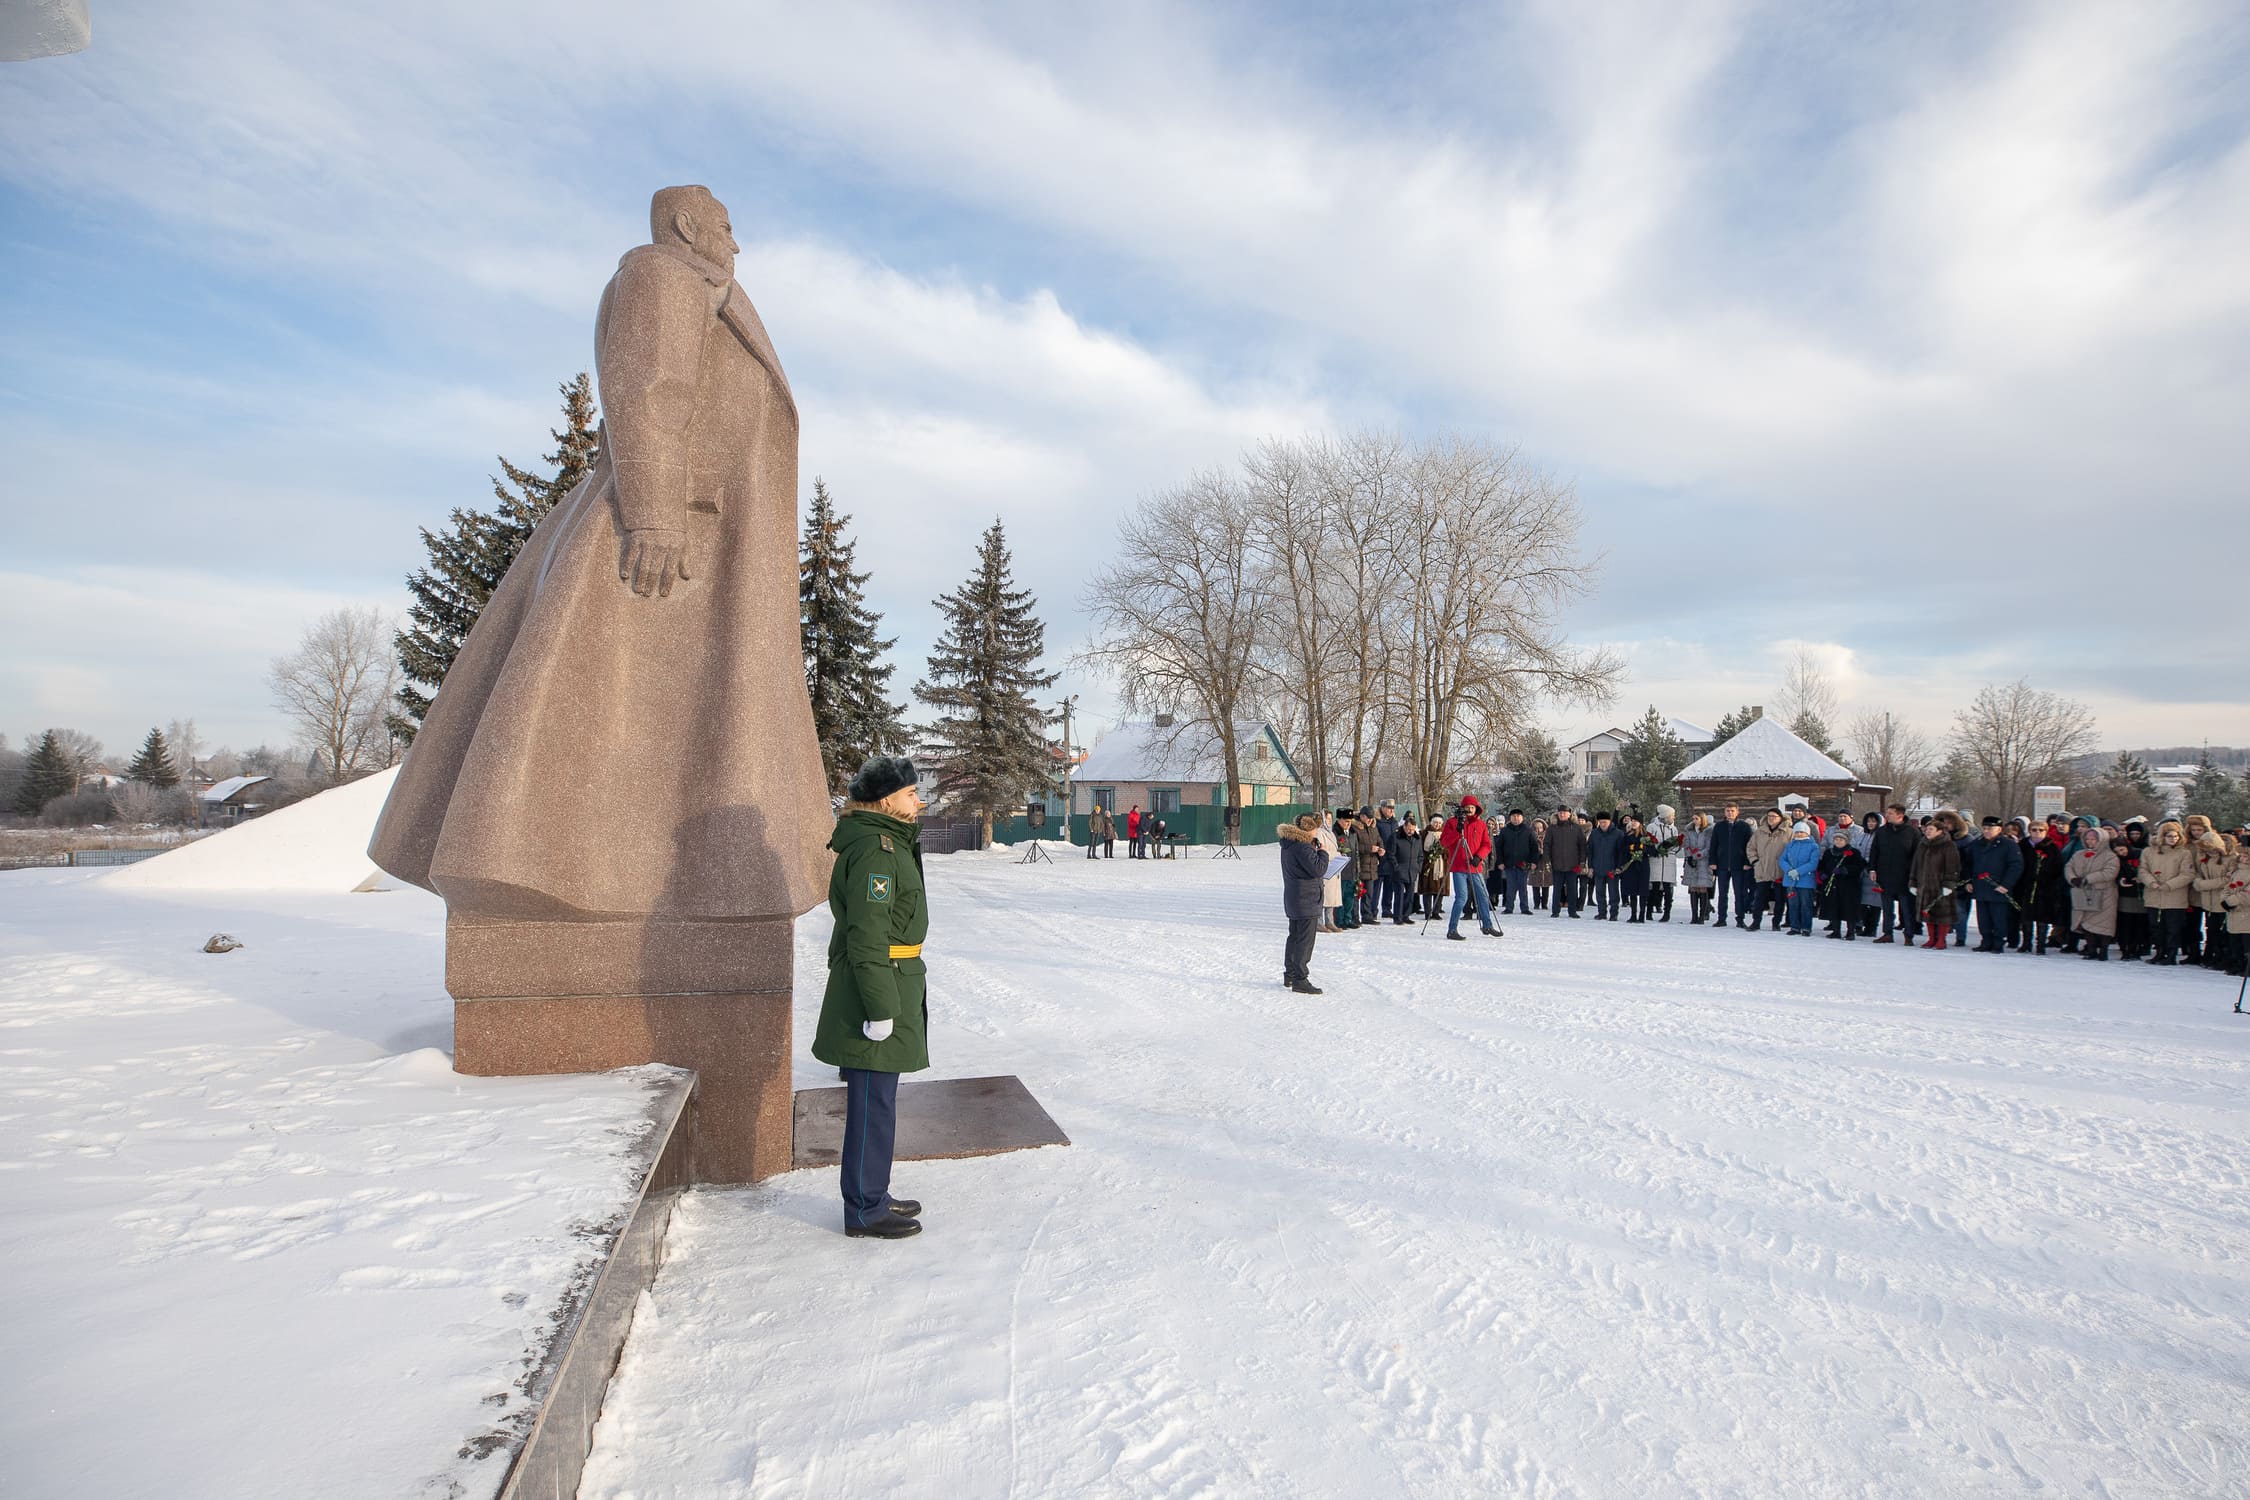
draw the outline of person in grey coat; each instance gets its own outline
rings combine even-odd
[[[1710,914],[1714,883],[1711,820],[1707,814],[1695,813],[1681,835],[1685,882],[1690,892],[1691,914],[1690,925],[1702,925]]]

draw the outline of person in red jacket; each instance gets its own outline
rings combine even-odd
[[[1472,796],[1463,798],[1454,815],[1446,820],[1441,831],[1441,845],[1447,856],[1454,892],[1446,936],[1450,939],[1466,940],[1457,930],[1460,918],[1473,895],[1483,933],[1502,937],[1501,930],[1494,924],[1485,874],[1494,850],[1489,829],[1482,816],[1479,800]]]
[[[1144,858],[1144,851],[1140,839],[1140,833],[1143,821],[1143,815],[1136,802],[1130,808],[1124,821],[1127,833],[1129,858]]]

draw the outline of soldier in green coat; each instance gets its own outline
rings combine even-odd
[[[834,925],[829,951],[829,976],[812,1049],[816,1058],[840,1069],[848,1092],[840,1172],[846,1234],[853,1237],[905,1238],[920,1232],[920,1203],[889,1197],[899,1074],[928,1068],[925,964],[920,954],[928,923],[919,849],[917,773],[910,759],[876,756],[864,765],[847,790],[848,805],[828,843],[836,855],[828,894]]]

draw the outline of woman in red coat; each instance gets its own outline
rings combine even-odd
[[[1492,856],[1492,841],[1477,798],[1473,796],[1463,798],[1454,816],[1445,822],[1440,840],[1446,853],[1453,886],[1453,899],[1447,929],[1448,938],[1464,941],[1458,931],[1458,922],[1472,897],[1477,909],[1482,932],[1493,937],[1503,935],[1493,921],[1485,875]]]

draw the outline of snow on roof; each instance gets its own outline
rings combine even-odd
[[[1151,721],[1129,721],[1108,731],[1072,774],[1075,782],[1159,782],[1218,783],[1224,779],[1223,757],[1217,737],[1204,728],[1158,727]],[[1269,725],[1247,722],[1236,726],[1239,767],[1246,780],[1276,784],[1295,781],[1294,769],[1284,757],[1268,763],[1282,774],[1261,776],[1252,747],[1271,732]]]
[[[1713,738],[1712,731],[1687,721],[1667,716],[1664,720],[1671,734],[1685,744],[1708,744]],[[1608,737],[1621,743],[1632,738],[1632,731],[1614,726],[1569,745],[1566,750],[1578,750],[1601,738]]]
[[[1759,717],[1734,736],[1696,760],[1674,776],[1674,783],[1717,780],[1796,781],[1812,782],[1857,781],[1856,773],[1826,755],[1771,717]]]
[[[213,803],[222,803],[248,787],[272,779],[266,776],[241,776],[237,775],[219,782],[200,793],[202,800]]]
[[[370,886],[380,874],[366,852],[378,816],[398,773],[395,767],[336,788],[101,877],[103,884],[145,890],[290,890],[347,892]],[[232,778],[233,782],[252,782],[266,778]]]

